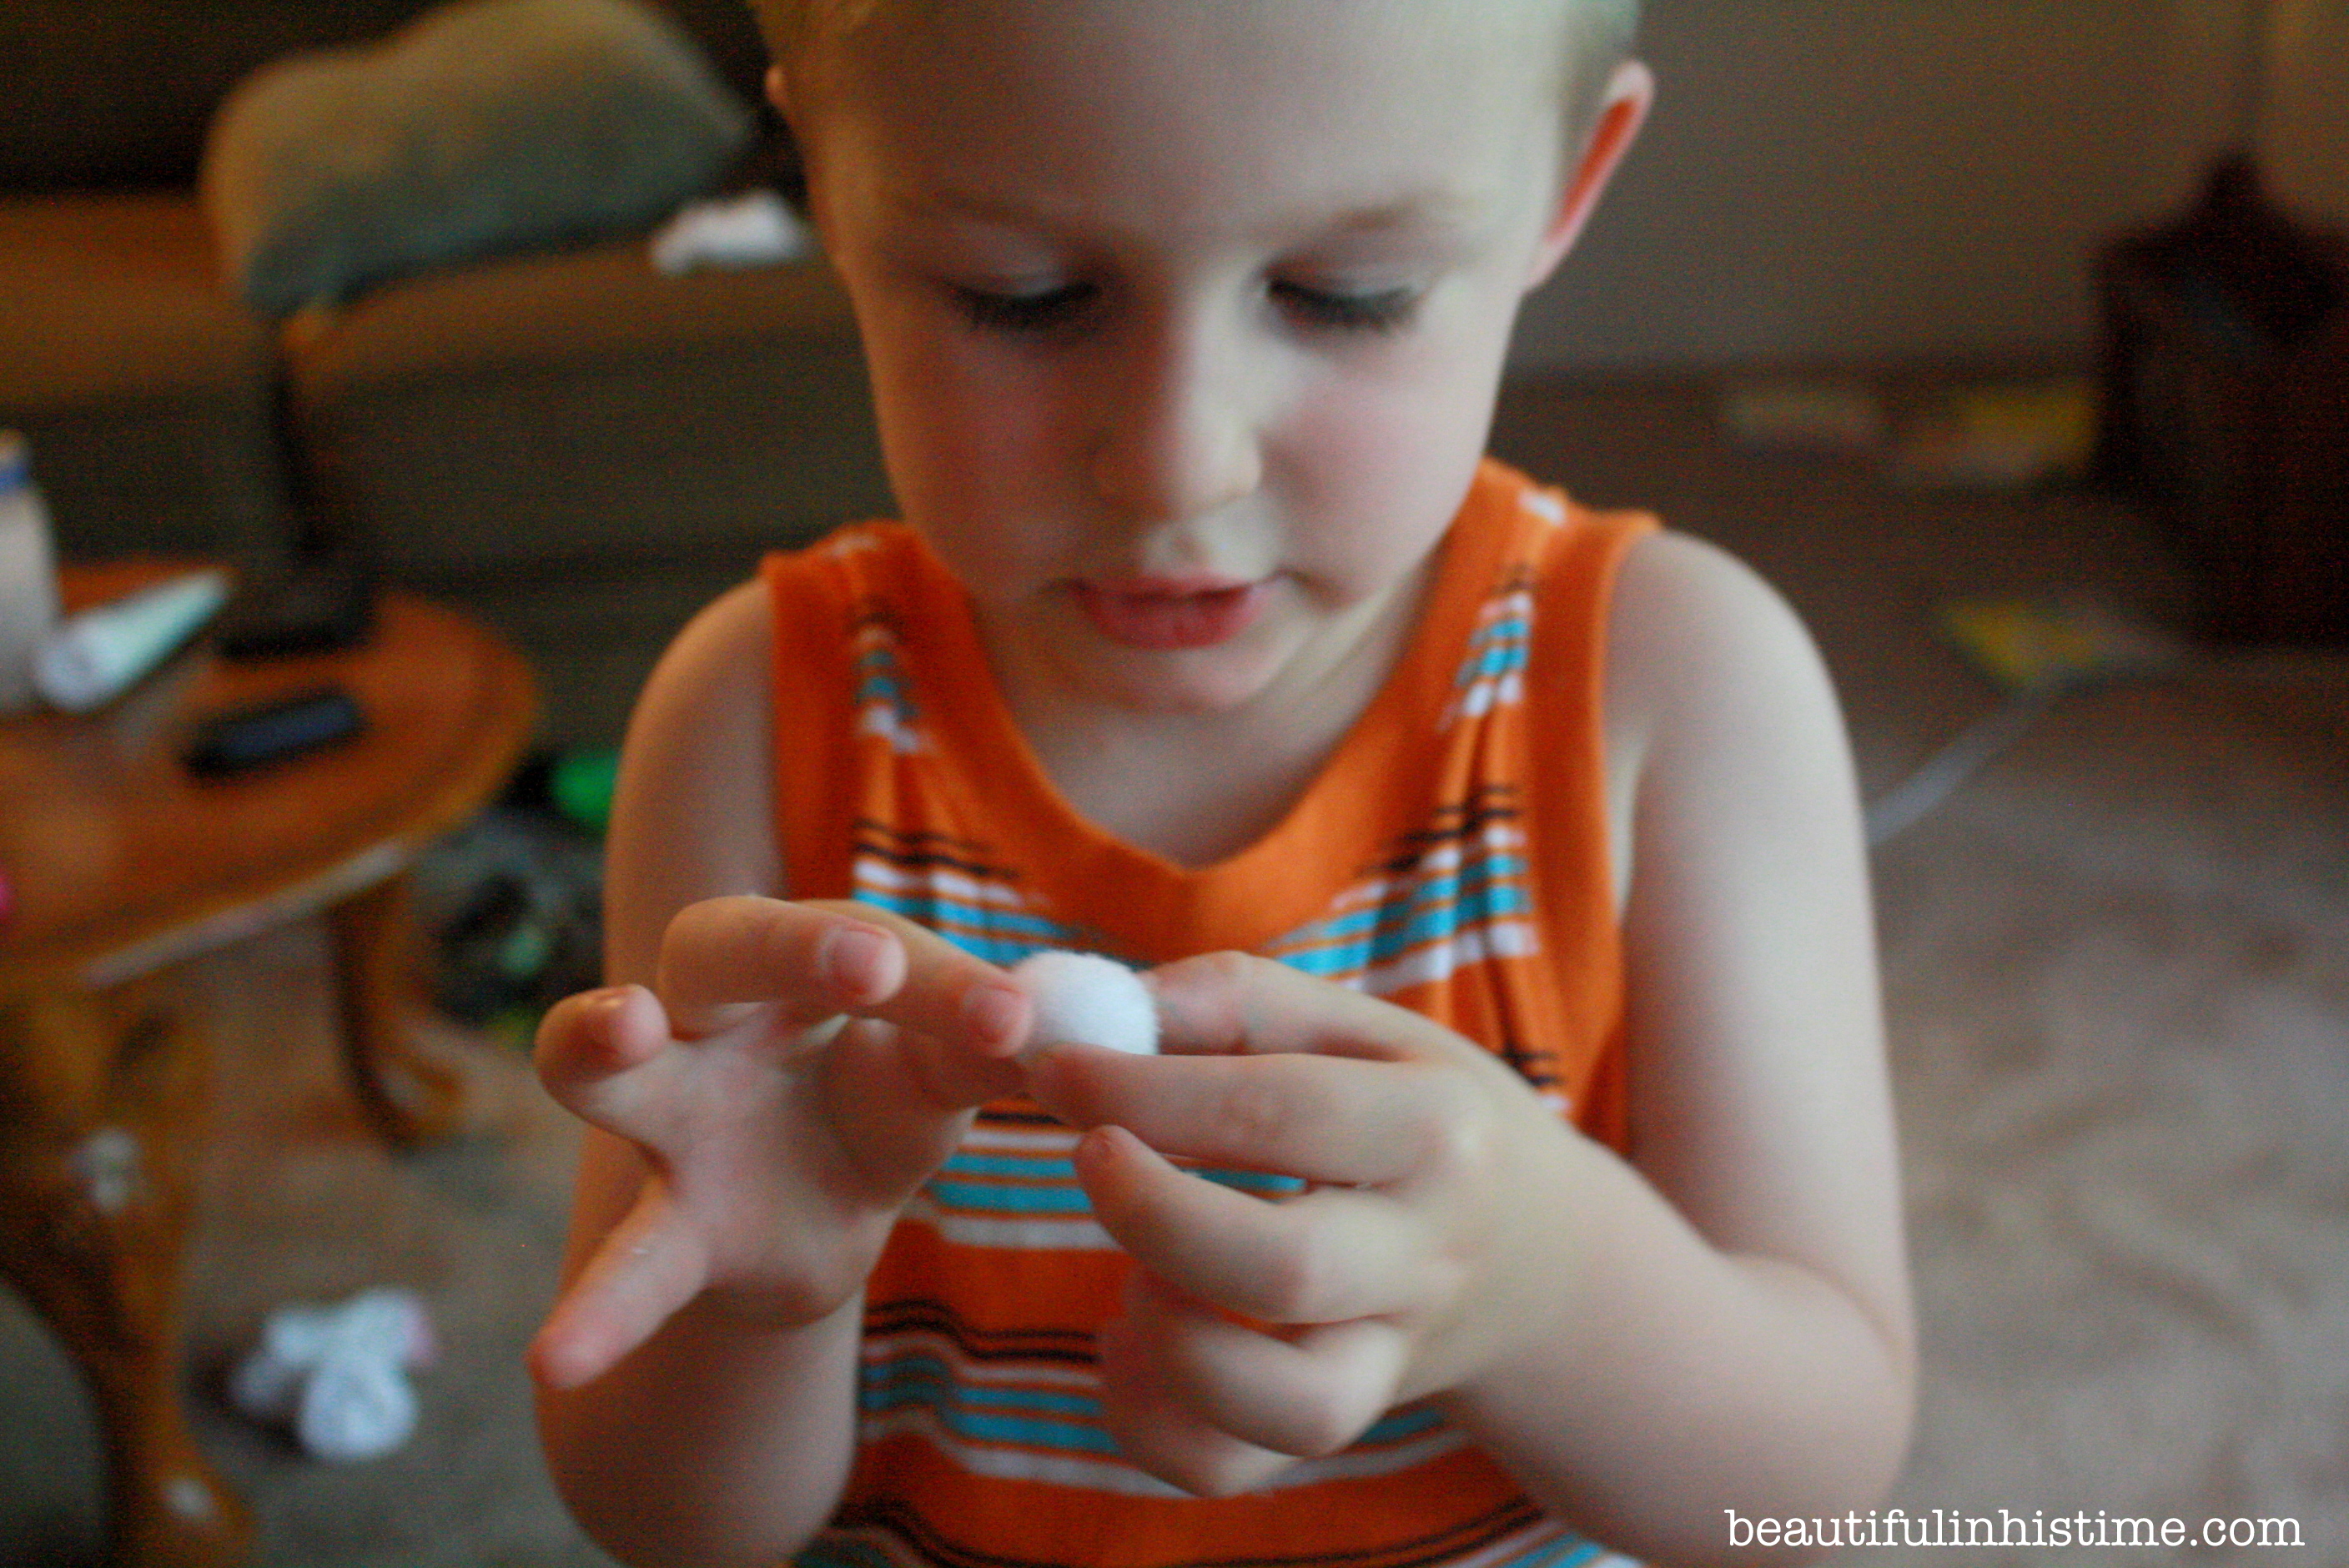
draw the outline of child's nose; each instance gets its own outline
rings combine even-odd
[[[1113,381],[1098,407],[1092,475],[1101,499],[1123,520],[1147,525],[1203,516],[1254,492],[1261,480],[1261,455],[1242,367],[1205,333],[1169,327],[1140,332],[1114,366]]]

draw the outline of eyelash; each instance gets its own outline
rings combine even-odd
[[[954,299],[971,325],[982,330],[1016,335],[1040,335],[1071,325],[1096,292],[1092,284],[1080,283],[1063,285],[1033,294],[1009,294],[959,286],[952,291]]]
[[[1402,287],[1359,294],[1317,289],[1289,283],[1275,283],[1269,291],[1279,306],[1309,328],[1345,333],[1390,334],[1409,325],[1421,300],[1417,290]],[[1094,284],[1075,283],[1029,295],[964,287],[952,290],[953,299],[971,326],[981,330],[1016,335],[1040,335],[1076,325],[1099,292]]]
[[[1274,284],[1272,293],[1284,308],[1309,327],[1371,334],[1391,334],[1409,325],[1419,304],[1420,294],[1412,288],[1401,287],[1361,294],[1320,290],[1290,284]]]

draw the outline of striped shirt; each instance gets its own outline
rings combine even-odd
[[[1651,519],[1590,511],[1487,460],[1443,544],[1434,584],[1394,671],[1288,816],[1259,841],[1214,866],[1185,869],[1080,819],[1052,787],[994,687],[961,589],[911,531],[895,523],[855,526],[762,566],[776,613],[778,824],[794,897],[854,897],[910,917],[999,965],[1047,947],[1101,952],[1143,965],[1225,948],[1252,951],[1423,1013],[1504,1056],[1563,1117],[1619,1149],[1624,1141],[1621,967],[1609,868],[1601,697],[1607,610],[1616,563]],[[909,1207],[869,1283],[863,1348],[859,1458],[832,1528],[800,1554],[801,1568],[1020,1568],[1061,1563],[1127,1568],[1546,1568],[1617,1560],[1535,1506],[1430,1400],[1392,1409],[1345,1451],[1297,1466],[1262,1491],[1217,1501],[1189,1498],[1123,1461],[1101,1421],[1093,1330],[1114,1312],[1127,1261],[1093,1218],[1070,1162],[1075,1135],[1029,1101],[987,1106],[962,1145]],[[1256,1172],[1207,1174],[1271,1198],[1296,1184]]]

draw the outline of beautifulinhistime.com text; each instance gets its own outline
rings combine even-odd
[[[1798,1549],[1982,1547],[2220,1549],[2256,1546],[2301,1547],[2306,1544],[2297,1518],[2208,1518],[2197,1525],[2181,1519],[2084,1511],[2053,1513],[2042,1509],[2022,1514],[2002,1507],[1990,1513],[1941,1508],[1911,1511],[1895,1508],[1833,1516],[1750,1516],[1724,1508],[1732,1546]]]

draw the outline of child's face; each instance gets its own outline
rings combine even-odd
[[[1555,4],[1522,0],[990,0],[926,6],[824,47],[794,77],[787,107],[809,160],[820,226],[856,304],[897,502],[971,593],[998,666],[1138,712],[1220,711],[1262,693],[1286,671],[1331,669],[1412,609],[1420,569],[1445,529],[1479,459],[1516,307],[1568,241],[1558,218],[1560,49]]]

